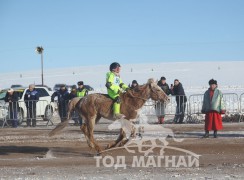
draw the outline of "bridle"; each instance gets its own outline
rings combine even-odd
[[[131,97],[141,99],[147,101],[150,97],[145,98],[143,97],[135,96],[131,91],[127,91],[129,95],[130,93]],[[149,85],[149,87],[156,96],[158,100],[160,96],[159,95],[156,91],[156,90],[153,89],[151,85]],[[165,99],[164,97],[164,101],[167,101]]]

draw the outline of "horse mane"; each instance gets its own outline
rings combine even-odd
[[[122,101],[122,105],[125,104],[133,109],[137,110],[138,109],[144,104],[147,99],[147,95],[148,91],[147,92],[148,86],[148,84],[143,84],[145,85],[140,85],[136,87],[133,89],[131,89],[124,93],[120,95]]]

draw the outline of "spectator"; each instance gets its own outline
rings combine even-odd
[[[214,138],[217,138],[217,131],[222,129],[223,128],[222,123],[222,119],[221,114],[225,114],[226,110],[225,111],[225,106],[223,100],[223,95],[221,91],[217,88],[217,81],[213,79],[212,78],[209,82],[209,89],[205,92],[203,101],[202,112],[203,113],[205,114],[205,136],[204,134],[203,138],[209,138],[209,132],[210,130],[214,130]]]
[[[184,119],[186,105],[187,99],[185,95],[184,89],[182,85],[179,81],[180,80],[176,79],[174,80],[174,84],[171,88],[173,89],[171,89],[172,95],[175,95],[176,97],[176,104],[177,102],[176,112],[174,120],[175,123],[179,123],[182,124]]]
[[[76,94],[77,97],[81,97],[81,98],[87,95],[88,95],[88,90],[85,88],[84,83],[83,81],[81,81],[77,82],[77,84],[78,86]],[[80,125],[81,127],[82,123],[82,117],[77,114],[79,113],[75,113],[78,118],[76,121],[75,125]],[[77,122],[78,121],[80,122]]]
[[[52,94],[51,99],[52,102],[54,102],[54,99],[57,95],[58,101],[58,107],[59,115],[62,123],[67,117],[67,110],[69,98],[69,94],[67,89],[65,85],[63,83],[60,87],[60,89]]]
[[[139,86],[138,82],[135,80],[133,80],[131,85],[130,88],[131,89],[133,89]]]
[[[88,95],[88,91],[84,86],[84,82],[83,81],[79,81],[77,84],[78,86],[77,93],[77,97],[83,97],[87,95]]]
[[[8,109],[9,115],[10,120],[12,120],[12,126],[13,128],[17,128],[18,126],[18,120],[17,116],[19,108],[18,100],[19,100],[18,96],[11,87],[7,92],[7,93],[4,100],[9,103]]]
[[[69,98],[70,100],[76,97],[77,97],[77,89],[76,85],[73,85],[71,88],[71,92],[69,94]]]
[[[39,95],[37,91],[35,89],[35,85],[30,83],[29,88],[26,92],[24,99],[26,105],[27,111],[27,127],[36,127],[36,103],[37,103],[39,99]]]
[[[158,122],[159,124],[163,124],[165,116],[165,109],[166,105],[165,103],[157,102],[156,107],[156,113],[158,118]],[[167,95],[171,94],[171,91],[168,84],[166,83],[166,79],[165,77],[161,77],[157,84],[165,93]]]

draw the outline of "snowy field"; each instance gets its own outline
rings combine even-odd
[[[244,80],[243,76],[244,74],[243,69],[244,65],[244,61],[230,61],[226,62],[186,62],[158,63],[136,64],[121,64],[122,66],[121,76],[125,84],[129,84],[133,79],[137,80],[139,84],[143,84],[147,82],[147,79],[152,78],[156,80],[160,79],[161,76],[165,76],[169,85],[173,83],[174,79],[179,79],[181,83],[182,83],[187,95],[199,93],[203,93],[207,88],[209,79],[213,78],[217,80],[220,88],[223,92],[230,92],[239,94],[244,92]],[[87,84],[93,87],[97,92],[105,92],[105,76],[109,69],[109,65],[85,66],[81,66],[53,69],[48,69],[45,65],[45,60],[44,63],[44,83],[52,88],[57,83],[64,83],[68,85],[72,85],[77,83],[77,81],[83,80]],[[27,87],[30,83],[41,84],[41,68],[35,70],[6,73],[0,73],[0,89],[7,88],[14,84],[21,84]]]

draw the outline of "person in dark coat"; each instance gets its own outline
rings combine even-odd
[[[15,93],[13,89],[9,89],[7,92],[4,100],[9,103],[8,110],[9,114],[9,118],[12,122],[12,126],[13,128],[17,128],[18,126],[18,120],[17,116],[19,108],[19,106],[18,102],[19,98],[17,94],[18,93]]]
[[[65,85],[63,85],[65,84],[61,85],[59,90],[53,93],[51,97],[51,101],[54,102],[54,99],[57,95],[58,101],[58,107],[59,115],[62,123],[67,117],[67,113],[68,103],[70,98],[69,93]]]
[[[170,89],[168,84],[166,82],[166,78],[165,77],[161,77],[157,84],[166,94],[166,95],[170,95],[171,93],[171,89]]]
[[[131,85],[130,88],[131,89],[133,89],[139,86],[138,82],[135,80],[133,80]]]
[[[26,92],[25,97],[24,95],[24,100],[26,105],[27,111],[27,127],[36,127],[36,103],[37,103],[39,99],[39,95],[37,91],[35,90],[35,86],[36,85],[32,84],[28,86],[30,87],[29,88]]]
[[[76,85],[73,85],[71,89],[71,92],[69,94],[69,100],[71,100],[76,97],[77,97],[77,89]]]
[[[174,120],[175,123],[179,123],[182,124],[184,119],[185,111],[186,106],[187,98],[185,95],[184,89],[182,85],[182,83],[180,83],[178,79],[176,79],[174,80],[174,84],[171,88],[173,89],[171,89],[172,95],[175,95],[176,97],[176,101],[177,105],[176,110],[176,114]]]
[[[166,104],[164,103],[158,102],[156,105],[156,114],[158,118],[158,122],[159,124],[163,124],[165,116],[165,112]],[[166,82],[166,78],[162,76],[158,82],[157,85],[164,91],[166,95],[170,95],[171,93],[171,89],[170,89],[168,84]]]
[[[209,137],[209,131],[212,130],[214,131],[214,138],[217,138],[217,131],[222,129],[223,127],[222,122],[222,118],[221,114],[225,114],[226,110],[225,111],[225,106],[222,93],[217,87],[217,81],[213,79],[209,80],[209,89],[205,92],[203,102],[202,109],[202,113],[205,114],[205,135],[202,137],[207,138]]]

